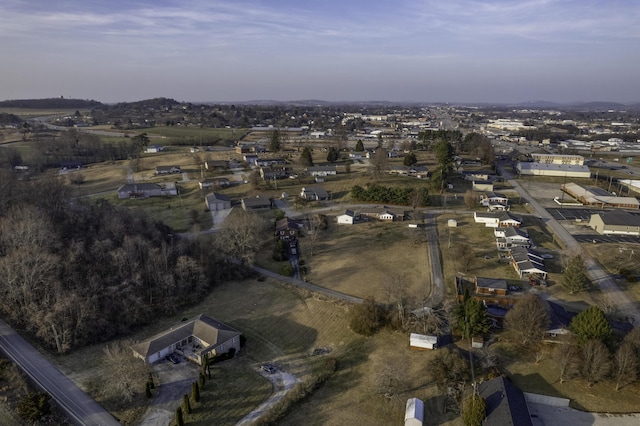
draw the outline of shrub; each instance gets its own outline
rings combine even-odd
[[[175,425],[178,426],[184,426],[184,422],[183,413],[181,407],[179,407],[176,409],[175,418]]]
[[[283,265],[280,269],[280,274],[284,276],[288,276],[290,277],[294,276],[295,272],[295,270],[291,264],[285,264],[287,265]]]
[[[18,405],[18,413],[20,417],[31,422],[35,422],[44,416],[50,414],[51,410],[50,402],[50,397],[47,393],[41,392],[29,392],[26,396],[21,399]]]

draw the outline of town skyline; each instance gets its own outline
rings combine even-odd
[[[371,4],[360,1],[331,1],[308,5],[286,0],[270,3],[260,1],[218,2],[164,0],[156,2],[83,2],[72,0],[60,4],[11,0],[0,7],[0,54],[7,59],[0,66],[3,78],[0,84],[0,99],[59,97],[94,99],[107,103],[132,101],[162,96],[190,102],[243,102],[259,100],[289,101],[319,99],[328,102],[388,101],[398,103],[522,103],[541,100],[563,104],[598,101],[627,104],[640,102],[640,89],[634,76],[640,62],[638,51],[640,6],[629,2],[528,0],[512,2],[500,1],[405,2],[390,4]]]

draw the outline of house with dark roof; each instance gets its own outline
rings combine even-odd
[[[528,406],[522,391],[518,388],[510,381],[502,377],[498,377],[493,379],[483,382],[478,385],[478,393],[486,401],[486,417],[482,425],[491,426],[503,426],[507,425],[520,426],[533,426]]]
[[[303,187],[300,194],[300,197],[308,201],[325,201],[329,199],[329,195],[327,191],[323,187],[319,186],[311,186],[309,187]]]
[[[276,239],[285,240],[293,240],[298,238],[303,227],[302,223],[296,220],[286,217],[277,221],[275,227],[275,232],[274,234]]]
[[[494,229],[494,235],[496,238],[497,249],[504,252],[512,247],[531,247],[533,244],[528,234],[522,229],[511,226],[507,227],[498,227]]]
[[[213,356],[218,354],[227,353],[232,349],[236,352],[240,350],[240,332],[225,324],[204,314],[200,314],[193,319],[177,324],[166,330],[132,346],[133,355],[150,364],[160,361],[167,355],[175,352],[200,365],[205,356]]]
[[[164,187],[154,183],[131,183],[120,186],[117,191],[119,199],[141,199],[150,197],[169,196],[176,196],[177,192],[175,185],[167,183]]]
[[[269,198],[264,198],[256,197],[252,198],[248,197],[246,198],[242,198],[241,201],[242,208],[246,211],[264,210],[269,209],[273,206]]]
[[[169,174],[180,173],[182,172],[181,167],[176,165],[171,165],[173,166],[157,166],[156,169],[156,175]]]
[[[215,188],[225,188],[230,186],[230,182],[228,178],[220,177],[218,178],[207,178],[203,180],[199,181],[199,185],[200,189]]]

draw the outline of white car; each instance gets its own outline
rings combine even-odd
[[[544,259],[553,259],[553,255],[549,254],[541,254],[541,257]]]

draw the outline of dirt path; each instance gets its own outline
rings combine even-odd
[[[260,371],[261,375],[271,381],[275,392],[270,397],[237,423],[237,426],[241,426],[250,425],[267,411],[275,404],[283,398],[293,387],[298,380],[290,373],[279,371],[273,374],[268,374]]]

